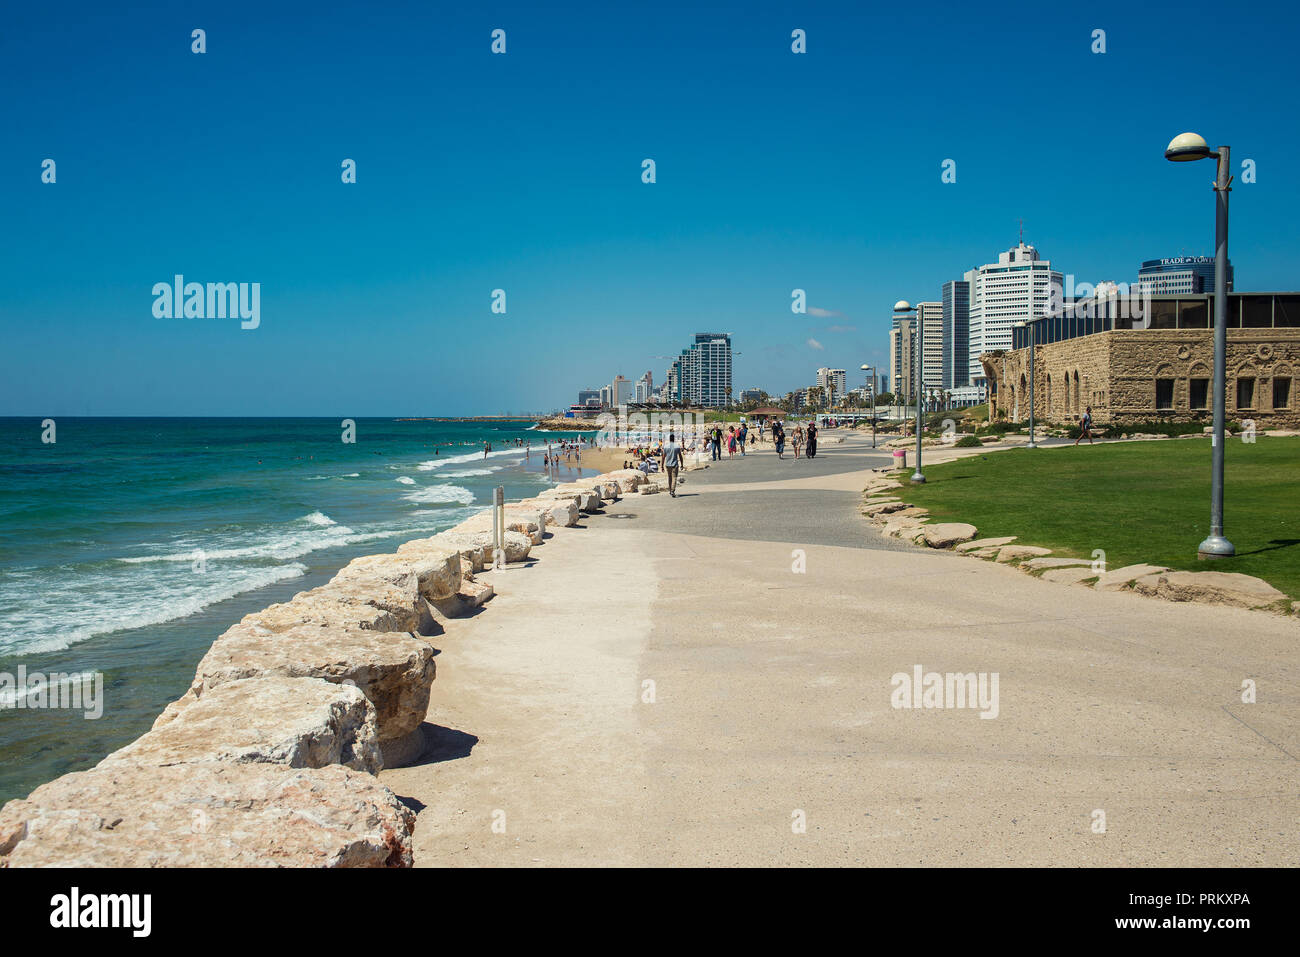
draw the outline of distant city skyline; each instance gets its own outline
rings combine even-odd
[[[1088,281],[1132,282],[1147,259],[1213,254],[1213,196],[1204,170],[1167,163],[1163,147],[1185,129],[1233,146],[1232,251],[1236,289],[1295,290],[1300,196],[1292,169],[1300,139],[1277,65],[1289,62],[1300,11],[1275,6],[1235,8],[1230,24],[1214,27],[1215,82],[1196,82],[1185,72],[1187,51],[1204,49],[1215,9],[1198,3],[1047,8],[991,26],[986,10],[961,6],[892,8],[888,17],[843,1],[810,9],[662,3],[654,15],[587,3],[560,10],[510,2],[485,11],[407,3],[306,20],[311,6],[235,4],[193,12],[150,1],[112,12],[81,2],[51,13],[29,5],[8,11],[0,75],[7,89],[0,194],[5,210],[0,415],[452,415],[566,408],[577,392],[623,369],[631,382],[700,330],[730,329],[737,345],[732,380],[779,395],[808,385],[817,367],[848,369],[847,389],[862,385],[861,363],[888,369],[892,302],[941,302],[943,286],[1014,246],[1020,231],[1056,269]],[[153,289],[180,274],[198,284],[259,284],[259,320],[155,316]],[[1030,91],[1040,110],[966,110],[970,98],[1002,102],[1014,87]],[[507,53],[492,54],[490,32],[507,32]],[[193,28],[206,30],[206,53],[191,52]],[[1094,29],[1107,30],[1106,53],[1092,53]],[[794,28],[807,34],[806,54],[791,52]],[[792,312],[792,291],[803,290],[807,309]]]

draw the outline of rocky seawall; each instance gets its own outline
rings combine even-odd
[[[150,731],[86,771],[67,774],[0,808],[0,866],[165,866],[410,867],[415,814],[375,776],[381,769],[416,763],[424,748],[421,726],[430,710],[436,672],[434,638],[469,622],[457,622],[493,598],[493,587],[476,576],[495,563],[490,508],[439,534],[405,543],[393,553],[355,558],[326,584],[247,616],[217,638],[199,664],[189,689],[158,716]],[[659,492],[664,480],[633,470],[619,470],[547,489],[535,498],[506,504],[504,563],[522,562],[559,529],[570,527],[624,495]]]

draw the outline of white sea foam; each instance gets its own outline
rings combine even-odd
[[[453,472],[439,473],[441,478],[464,478],[486,476],[501,470],[501,466],[482,469],[471,469]]]
[[[323,513],[314,512],[283,525],[252,528],[225,542],[208,542],[190,539],[169,543],[167,551],[138,556],[118,557],[117,561],[128,564],[173,563],[194,563],[200,556],[206,563],[225,560],[260,559],[287,560],[297,558],[317,550],[344,545],[363,540],[350,528],[336,523]]]
[[[93,690],[95,672],[80,672],[64,675],[56,682],[40,681],[52,701],[59,697],[57,689],[69,688],[79,685],[86,690]],[[31,687],[32,679],[29,675],[27,687],[23,688],[20,693],[19,688],[7,689],[0,693],[0,710],[13,709],[20,697],[30,699],[36,692],[35,687]]]
[[[406,494],[402,497],[409,501],[424,504],[454,503],[464,505],[472,503],[475,499],[474,493],[460,486],[452,485],[437,485],[416,489]]]
[[[415,480],[408,476],[400,476],[395,480],[399,483],[407,485],[416,485]]]
[[[105,581],[75,580],[52,583],[7,616],[5,633],[0,634],[0,653],[35,653],[61,650],[98,635],[159,624],[198,613],[209,606],[247,592],[306,574],[306,567],[298,562],[279,566],[229,569],[218,573],[197,574],[186,568],[146,577],[133,575],[127,588],[114,576],[105,576]],[[94,614],[82,617],[76,627],[66,627],[68,608],[76,605],[89,592],[97,595]]]
[[[467,454],[430,460],[419,463],[416,467],[421,471],[428,471],[440,468],[452,464],[460,464],[477,461],[483,461],[485,458],[481,450]],[[521,461],[526,454],[524,450],[514,447],[505,449],[495,450],[486,454],[488,459],[506,456],[514,456]]]

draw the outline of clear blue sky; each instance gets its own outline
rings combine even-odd
[[[1300,15],[1282,4],[888,5],[741,2],[698,4],[51,3],[7,5],[0,34],[0,276],[0,415],[352,415],[459,414],[559,407],[579,388],[663,368],[697,330],[734,334],[736,390],[756,385],[778,393],[813,382],[816,367],[885,363],[889,308],[896,299],[938,299],[939,285],[1016,243],[1018,225],[1055,267],[1084,280],[1132,281],[1142,259],[1213,252],[1212,164],[1167,164],[1161,152],[1172,135],[1191,128],[1257,162],[1258,182],[1234,190],[1231,249],[1239,289],[1299,289],[1295,45]],[[151,286],[180,272],[190,280],[261,282],[261,328],[245,332],[232,320],[154,319]],[[793,315],[792,288],[807,289],[809,305],[839,316]],[[490,291],[506,289],[508,314],[490,313]],[[490,54],[490,32],[507,30],[507,55]],[[207,30],[207,54],[190,53],[190,31]],[[790,53],[792,29],[807,30],[808,53]],[[342,159],[357,160],[358,183],[340,183]],[[641,183],[641,160],[656,160],[658,183]],[[40,183],[43,159],[57,161],[57,184]],[[1090,53],[1093,29],[1106,29],[1107,53]],[[957,184],[940,183],[945,158],[957,160]]]

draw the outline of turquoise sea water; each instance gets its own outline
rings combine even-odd
[[[0,419],[0,674],[103,673],[103,716],[87,721],[80,712],[14,708],[14,695],[0,690],[0,801],[25,795],[35,786],[66,771],[84,769],[148,729],[158,712],[187,688],[197,663],[215,638],[243,615],[324,582],[356,555],[390,551],[402,542],[447,528],[491,503],[491,489],[502,484],[510,500],[583,474],[574,466],[543,469],[541,449],[573,434],[530,431],[531,422],[453,422],[356,419],[354,443],[344,443],[341,419],[144,419],[70,418],[55,421],[55,442],[45,444],[38,419]]]

